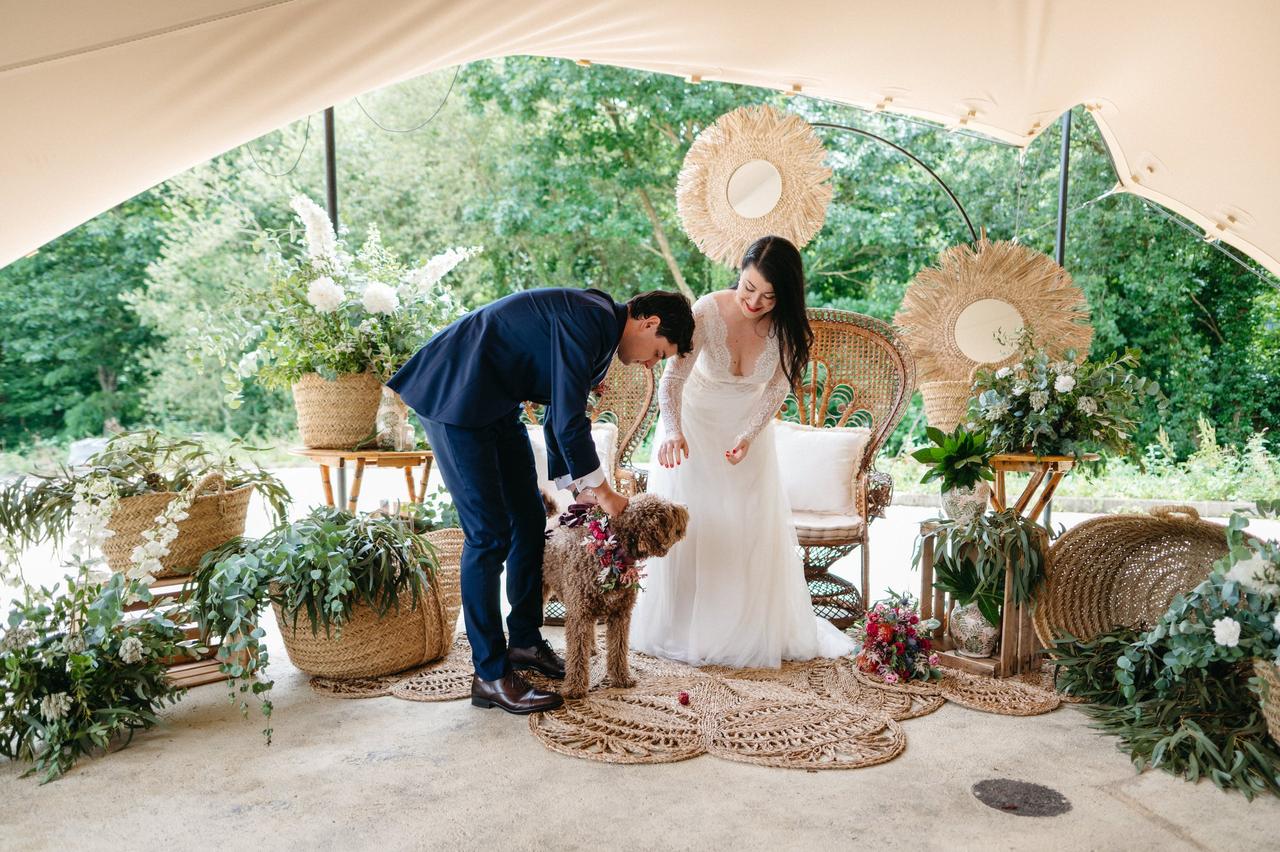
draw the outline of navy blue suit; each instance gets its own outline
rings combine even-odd
[[[458,510],[466,540],[461,565],[464,618],[478,676],[491,681],[507,673],[500,606],[500,578],[505,560],[510,614],[507,625],[512,647],[530,647],[542,639],[541,570],[545,517],[527,431],[520,421],[521,403],[527,400],[545,404],[544,424],[550,477],[583,477],[600,467],[586,414],[588,393],[603,380],[614,358],[628,315],[627,308],[597,290],[543,289],[513,294],[468,314],[435,335],[387,382],[420,417],[447,487]]]

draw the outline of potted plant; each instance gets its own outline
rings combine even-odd
[[[1168,405],[1156,382],[1137,375],[1138,353],[1135,349],[1100,361],[1077,362],[1078,354],[1069,349],[1062,360],[1051,361],[1045,352],[1036,346],[1030,330],[1026,328],[1018,339],[1017,362],[994,371],[976,371],[969,412],[970,422],[988,428],[991,442],[998,452],[1026,452],[1041,456],[1060,455],[1078,457],[1089,451],[1104,450],[1122,454],[1130,451],[1142,402],[1151,398],[1162,410]]]
[[[182,630],[163,613],[153,608],[142,613],[125,613],[125,603],[147,594],[146,589],[116,573],[103,582],[91,580],[88,564],[82,565],[78,576],[68,577],[65,595],[54,589],[28,589],[24,599],[14,602],[0,632],[0,756],[33,764],[27,774],[40,772],[43,784],[65,773],[82,757],[131,740],[133,733],[157,725],[159,709],[178,700],[183,692],[165,677],[165,661],[181,654]]]
[[[79,468],[63,468],[56,473],[17,478],[0,491],[0,530],[6,550],[13,552],[47,540],[57,544],[70,538],[70,558],[87,562],[100,552],[111,569],[147,584],[156,579],[183,575],[194,570],[205,552],[243,533],[250,495],[257,490],[276,519],[282,518],[290,499],[282,482],[259,466],[236,459],[236,454],[251,449],[236,441],[222,454],[193,439],[168,437],[152,429],[118,434]]]
[[[947,618],[947,632],[962,656],[991,657],[999,637],[1007,569],[1011,567],[1013,580],[1012,599],[1015,604],[1030,604],[1044,575],[1047,534],[1042,527],[1014,510],[1008,509],[1000,512],[981,513],[971,518],[939,520],[926,535],[934,539],[934,587],[952,595],[953,607]],[[918,564],[923,549],[918,547],[912,564]]]
[[[451,645],[460,605],[461,530],[427,528],[428,524],[408,518],[375,514],[357,515],[329,507],[318,507],[296,522],[281,524],[259,540],[237,539],[206,555],[197,577],[193,603],[194,615],[205,634],[233,634],[241,625],[256,623],[266,605],[272,605],[291,662],[307,674],[335,678],[373,677],[403,670],[442,658]],[[269,658],[259,629],[226,644],[220,652],[226,672],[243,682],[266,667]],[[247,687],[263,693],[271,684],[256,683]]]
[[[405,265],[383,246],[378,228],[371,226],[360,250],[352,256],[341,236],[336,235],[326,213],[308,198],[299,195],[291,204],[304,227],[306,253],[287,252],[278,243],[271,254],[272,280],[266,293],[246,288],[237,293],[241,314],[232,333],[205,337],[201,346],[223,364],[235,364],[228,382],[238,396],[241,381],[255,375],[268,387],[292,390],[303,444],[311,448],[353,449],[381,434],[389,449],[408,449],[407,408],[383,383],[436,331],[459,316],[463,310],[441,279],[457,265],[480,251],[480,247],[448,249],[415,269]],[[377,424],[379,407],[385,400],[392,423]],[[248,350],[237,362],[235,352]]]
[[[985,482],[995,479],[989,461],[994,452],[987,440],[985,433],[970,431],[960,424],[949,435],[934,427],[926,427],[926,434],[934,446],[922,448],[912,453],[913,458],[925,464],[928,468],[921,482],[941,481],[942,507],[948,518],[962,520],[984,511],[990,496],[990,487]]]

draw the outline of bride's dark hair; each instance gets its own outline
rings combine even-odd
[[[799,251],[791,242],[781,236],[765,236],[752,243],[747,250],[740,265],[740,271],[753,266],[774,289],[775,303],[772,313],[773,327],[779,338],[780,350],[784,370],[792,387],[798,386],[809,359],[810,348],[814,338],[805,309],[805,282],[803,264]],[[736,280],[730,287],[735,290],[739,287]]]

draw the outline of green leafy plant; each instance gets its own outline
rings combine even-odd
[[[252,485],[261,495],[275,520],[283,518],[291,499],[283,482],[244,457],[259,450],[235,439],[224,451],[215,452],[198,439],[172,437],[150,429],[121,433],[111,438],[103,449],[77,468],[62,467],[54,473],[18,477],[0,489],[0,537],[11,550],[51,541],[58,545],[69,528],[78,485],[96,481],[119,498],[162,492],[184,492],[211,474],[221,475],[226,490]]]
[[[30,590],[25,599],[12,605],[0,643],[0,756],[33,764],[27,774],[40,773],[44,784],[66,772],[81,758],[105,750],[158,723],[158,710],[177,701],[184,691],[167,681],[163,661],[181,654],[182,631],[168,615],[154,606],[141,614],[124,612],[126,601],[148,597],[147,591],[116,573],[104,582],[92,581],[86,569],[76,577],[68,577],[66,593],[60,595],[57,588]]]
[[[1012,509],[982,514],[970,519],[940,519],[918,540],[912,564],[917,567],[922,556],[924,538],[932,538],[934,543],[934,587],[951,594],[959,605],[977,603],[983,616],[993,625],[999,625],[1004,597],[1007,567],[1013,566],[1012,600],[1018,604],[1030,603],[1044,575],[1046,535],[1044,528]]]
[[[990,466],[990,459],[994,452],[983,432],[970,432],[964,425],[958,425],[949,435],[934,427],[926,427],[926,434],[935,446],[922,448],[912,453],[912,457],[929,467],[920,482],[925,483],[935,480],[941,480],[941,488],[944,492],[959,488],[971,489],[981,480],[994,480],[994,474]]]
[[[329,507],[319,507],[298,521],[278,526],[260,539],[236,539],[206,554],[195,580],[191,609],[204,635],[228,636],[218,652],[222,670],[232,677],[233,696],[239,695],[242,710],[247,711],[246,692],[261,696],[263,714],[269,718],[273,707],[266,697],[272,682],[257,679],[270,662],[259,623],[268,602],[279,605],[286,627],[296,629],[303,615],[314,634],[338,635],[357,605],[367,606],[380,616],[402,606],[415,607],[434,578],[437,563],[434,549],[412,520],[373,514],[357,515]]]
[[[1047,354],[1036,346],[1030,329],[1025,329],[1018,338],[1017,363],[994,371],[980,369],[975,376],[969,412],[970,421],[988,426],[992,443],[1002,452],[1031,452],[1037,455],[1080,455],[1097,449],[1120,454],[1131,452],[1143,401],[1152,397],[1162,411],[1168,404],[1156,382],[1137,375],[1139,353],[1135,349],[1101,360],[1076,363],[1077,353],[1067,350],[1062,360],[1051,362]]]

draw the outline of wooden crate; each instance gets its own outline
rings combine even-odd
[[[172,657],[162,661],[167,667],[167,679],[175,685],[186,688],[228,680],[228,675],[220,671],[221,661],[215,657],[222,643],[222,637],[212,637],[205,645],[208,651],[195,657],[184,655]],[[187,599],[190,594],[183,588],[192,578],[191,574],[155,580],[148,588],[164,610],[174,610]],[[179,644],[193,648],[200,644],[200,627],[193,622],[187,621],[179,625],[184,637]],[[151,605],[143,601],[124,606],[126,611],[135,612],[145,611]]]
[[[939,657],[941,665],[985,676],[1001,678],[1038,670],[1041,664],[1040,652],[1042,648],[1035,633],[1030,604],[1015,604],[1012,599],[1013,592],[1012,567],[1007,567],[999,638],[994,656],[984,658],[973,658],[957,653],[947,633],[948,617],[953,602],[951,596],[933,588],[934,539],[926,534],[935,528],[931,522],[921,524],[922,537],[920,611],[922,621],[935,617],[940,623],[933,646]],[[1047,534],[1041,531],[1042,554],[1048,559]]]

